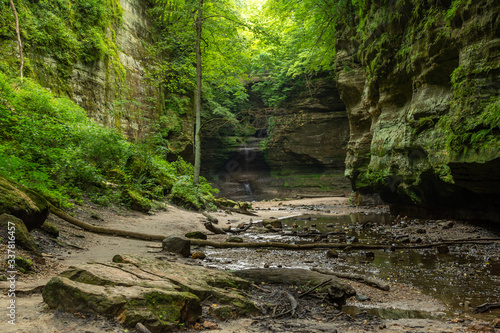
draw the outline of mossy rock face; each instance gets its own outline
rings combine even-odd
[[[401,1],[389,3],[374,2],[361,21],[373,23],[358,27],[356,39],[363,36],[355,52],[353,46],[358,42],[343,44],[338,51],[338,67],[343,69],[338,74],[337,85],[349,116],[350,136],[345,164],[345,174],[351,180],[354,191],[360,192],[355,204],[379,204],[372,200],[363,201],[376,191],[384,202],[390,204],[392,214],[433,219],[451,219],[482,220],[500,223],[500,176],[500,139],[499,130],[500,86],[491,83],[500,81],[500,64],[498,60],[498,13],[500,9],[499,1],[479,0],[475,1],[453,1],[453,5],[439,0],[422,7],[414,1]],[[408,19],[395,18],[399,8],[407,8],[402,12]],[[353,64],[351,55],[359,54],[359,63]]]
[[[17,217],[23,220],[24,224],[29,231],[41,226],[46,219],[49,213],[49,205],[47,201],[36,193],[20,185],[12,182],[0,176],[0,214],[6,213]]]
[[[254,315],[259,312],[256,306],[237,290],[249,288],[250,283],[230,273],[174,262],[167,262],[156,259],[120,255],[116,255],[111,263],[92,263],[71,267],[57,277],[52,278],[47,284],[43,292],[44,301],[52,308],[74,312],[89,312],[117,318],[127,327],[134,327],[139,321],[152,332],[168,332],[176,329],[183,323],[196,321],[201,314],[201,303],[209,299],[211,304],[220,305],[220,310],[214,309],[213,314],[220,318],[232,318],[241,316]]]
[[[32,252],[37,255],[42,255],[33,237],[29,232],[22,220],[14,216],[7,214],[0,214],[0,232],[4,234],[4,238],[8,240],[10,235],[7,234],[7,231],[14,226],[15,238],[15,245],[23,248]]]

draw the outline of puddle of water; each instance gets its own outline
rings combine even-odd
[[[375,255],[373,259],[368,259],[365,251],[340,252],[340,259],[325,259],[325,250],[297,251],[275,250],[262,250],[258,252],[246,249],[210,250],[207,254],[216,260],[215,266],[236,269],[255,267],[263,267],[265,263],[276,266],[304,268],[317,267],[339,271],[370,274],[386,280],[412,285],[445,303],[450,311],[464,311],[470,313],[474,307],[484,303],[491,303],[500,301],[500,262],[498,258],[500,248],[497,244],[485,245],[484,253],[476,251],[471,245],[458,245],[450,247],[451,253],[439,255],[435,249],[405,250],[394,251],[380,250],[369,251]],[[389,231],[396,226],[389,214],[370,213],[333,216],[300,216],[282,220],[284,232],[317,230],[324,233],[332,233],[330,241],[337,242],[337,236],[346,240],[354,236],[363,244],[387,242],[388,244],[394,242]],[[388,309],[362,309],[351,311],[365,311],[383,318],[428,318],[433,315],[428,312]],[[294,242],[312,242],[312,239],[273,233],[271,234],[253,234],[254,240],[280,240]],[[467,309],[462,305],[468,302],[472,308]],[[497,253],[492,256],[486,253]],[[494,310],[497,315],[500,311]]]

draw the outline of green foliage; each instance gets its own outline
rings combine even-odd
[[[72,201],[81,202],[83,195],[88,196],[101,204],[122,203],[134,208],[145,211],[154,207],[152,200],[162,200],[172,189],[178,177],[192,172],[192,166],[182,160],[170,163],[146,144],[132,144],[116,131],[97,124],[89,119],[84,110],[66,98],[58,98],[28,78],[22,84],[0,72],[0,174],[37,191],[61,205],[67,205]],[[200,193],[202,202],[208,206],[212,198],[206,197],[205,192],[212,190],[205,182]]]
[[[53,88],[62,91],[68,88],[65,81],[70,77],[74,65],[79,61],[86,63],[91,63],[104,59],[110,63],[118,76],[123,75],[123,68],[118,57],[118,49],[115,43],[115,28],[121,24],[122,10],[118,0],[41,0],[37,1],[19,0],[16,4],[20,23],[24,48],[27,58],[27,64],[26,75],[33,75],[30,69],[33,65],[43,67],[47,66],[43,57],[49,56],[56,61],[57,74],[59,86],[54,84]],[[0,17],[4,23],[0,32],[0,41],[15,39],[15,27],[13,15],[7,1],[3,1],[0,5]],[[3,65],[8,61],[7,55],[3,54],[5,58]]]
[[[151,84],[158,89],[161,96],[160,107],[160,118],[155,133],[154,141],[168,147],[173,153],[177,150],[176,143],[182,140],[191,141],[193,137],[191,128],[186,129],[186,118],[190,118],[194,103],[193,97],[196,86],[195,28],[194,24],[199,2],[195,1],[188,2],[176,0],[154,0],[150,13],[154,22],[156,41],[149,50],[156,64],[148,69],[147,77]],[[245,107],[248,97],[244,83],[249,63],[246,44],[247,40],[245,33],[248,25],[238,12],[237,3],[231,0],[215,1],[204,1],[203,8],[204,17],[202,35],[202,112],[202,131],[204,138],[232,135],[242,127],[238,122],[244,117],[239,114]]]
[[[212,188],[204,178],[200,176],[200,185],[194,185],[193,183],[192,176],[180,176],[172,188],[171,199],[173,202],[190,209],[203,210],[216,210],[213,194],[218,192],[218,190]]]

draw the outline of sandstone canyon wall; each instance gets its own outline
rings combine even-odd
[[[356,194],[354,198],[357,203],[363,204],[367,198],[372,201],[374,193],[378,193],[383,201],[391,204],[394,213],[500,221],[500,99],[500,4],[496,1],[483,0],[475,1],[424,1],[419,9],[409,1],[391,2],[386,7],[376,0],[366,15],[367,23],[362,37],[339,40],[338,53],[339,74],[337,82],[342,100],[346,103],[350,126],[350,136],[346,160],[346,175],[351,181]]]

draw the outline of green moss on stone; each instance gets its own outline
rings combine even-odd
[[[6,233],[10,231],[12,226],[14,226],[15,238],[15,245],[30,251],[37,255],[41,255],[41,252],[38,247],[32,235],[28,231],[22,220],[14,216],[7,214],[0,214],[0,231],[5,234],[5,239],[9,239],[12,235]]]

